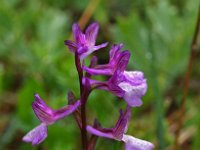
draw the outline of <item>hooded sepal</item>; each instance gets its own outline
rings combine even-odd
[[[54,110],[47,106],[44,101],[40,98],[38,94],[35,94],[35,100],[32,105],[32,107],[36,115],[40,121],[46,124],[51,124],[60,119],[70,114],[76,110],[80,105],[80,100],[76,101],[74,104],[65,106],[57,110]]]
[[[114,137],[118,140],[121,140],[123,136],[123,134],[127,132],[128,126],[129,121],[131,117],[131,110],[130,106],[127,105],[126,111],[122,112],[124,111],[120,110],[120,115],[118,120],[114,128],[113,129],[113,133]]]

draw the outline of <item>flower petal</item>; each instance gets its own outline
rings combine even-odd
[[[49,107],[46,105],[44,101],[40,98],[38,94],[35,95],[35,100],[32,105],[32,107],[36,115],[40,121],[45,123],[47,124],[51,124],[55,121],[54,114],[53,116],[54,111]]]
[[[96,23],[92,23],[86,30],[85,34],[88,46],[94,46],[95,44],[98,33],[99,28],[99,24],[95,22]]]
[[[44,141],[44,140],[47,136],[47,125],[43,123],[42,123],[36,127],[29,132],[24,136],[22,140],[25,142],[32,142],[32,144],[33,146],[39,144],[43,141]]]
[[[83,70],[92,75],[112,75],[112,73],[111,68],[95,69],[97,68],[89,68],[85,66],[83,66]]]
[[[124,50],[126,51],[121,52],[116,62],[115,63],[115,70],[113,72],[117,70],[118,69],[122,72],[124,72],[126,68],[130,58],[130,52],[128,50]]]
[[[119,97],[123,97],[125,93],[125,91],[117,84],[120,82],[122,74],[119,70],[116,70],[114,74],[109,80],[107,85],[109,90],[110,91],[115,95],[117,95]]]
[[[107,138],[114,139],[113,134],[112,136],[112,132],[104,132],[94,128],[91,126],[87,126],[86,128],[88,132],[90,132],[92,134],[102,137]]]
[[[132,85],[139,85],[143,83],[146,83],[146,79],[144,79],[144,73],[140,71],[124,71],[123,75],[124,73],[124,80]]]
[[[111,48],[110,53],[109,51],[110,60],[115,59],[120,52],[120,50],[123,46],[122,42],[121,44],[114,44]]]
[[[74,103],[74,104],[66,106],[58,110],[54,111],[55,120],[58,120],[66,116],[67,116],[75,111],[81,104],[80,100],[79,100]]]
[[[115,84],[110,84],[112,83],[108,82],[108,83],[109,88],[107,89],[115,95],[119,97],[123,97],[125,93],[120,87]]]
[[[125,150],[152,150],[154,147],[155,146],[151,143],[147,141],[139,139],[129,135],[125,135],[124,133],[122,140],[123,141],[126,143],[125,146]]]
[[[111,49],[110,51],[110,55],[109,53],[110,57],[109,64],[113,70],[113,74],[118,68],[121,72],[125,72],[123,71],[125,70],[130,58],[130,52],[128,50],[122,51],[120,51],[123,46],[123,44],[114,44]]]
[[[69,40],[65,40],[65,45],[67,45],[70,51],[74,53],[77,51],[77,46],[75,42]]]
[[[81,53],[80,58],[82,60],[87,56],[94,52],[94,51],[98,50],[107,46],[108,42],[101,44],[97,46],[93,46],[89,47],[88,48],[84,53]]]
[[[95,46],[92,47],[92,52],[93,52],[102,48],[106,47],[108,44],[108,42],[106,42],[99,45]]]
[[[124,98],[128,105],[132,107],[140,107],[143,103],[141,99],[141,96],[137,96],[133,94],[132,96],[130,93],[125,93],[125,94]]]
[[[75,25],[74,23],[72,27],[74,38],[75,40],[78,45],[81,45],[86,43],[85,36],[82,32],[78,24],[76,22]]]
[[[113,135],[115,138],[116,139],[121,141],[124,133],[127,131],[129,121],[131,117],[131,109],[128,105],[125,112],[124,113],[121,109],[120,112],[120,116],[114,128],[113,129]]]
[[[147,86],[146,79],[144,79],[144,76],[142,72],[136,71],[124,71],[122,80],[118,85],[121,89],[125,91],[124,99],[130,106],[134,107],[141,106],[142,104],[142,102],[141,97],[145,94],[147,90]]]

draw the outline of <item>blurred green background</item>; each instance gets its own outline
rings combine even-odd
[[[145,74],[148,84],[148,91],[143,100],[144,104],[139,108],[133,108],[133,112],[132,119],[130,123],[128,133],[136,137],[150,141],[156,145],[156,149],[161,149],[171,150],[175,142],[176,122],[173,118],[180,103],[182,96],[182,89],[183,79],[190,54],[190,48],[195,28],[196,21],[198,13],[199,0],[109,0],[90,1],[88,0],[17,0],[1,0],[0,9],[0,150],[76,150],[81,149],[80,135],[79,130],[72,116],[66,118],[49,127],[48,137],[40,146],[34,147],[21,141],[22,136],[34,127],[39,123],[32,110],[31,105],[34,99],[34,93],[39,93],[48,105],[56,109],[66,104],[67,91],[72,90],[78,99],[79,92],[78,77],[75,70],[73,54],[71,54],[64,44],[64,40],[69,39],[71,34],[71,28],[72,24],[80,19],[85,9],[89,9],[89,14],[86,13],[86,17],[91,16],[88,21],[83,16],[82,19],[86,21],[86,25],[97,20],[100,24],[100,31],[97,43],[109,41],[109,47],[96,53],[98,55],[100,63],[106,63],[108,56],[110,46],[114,43],[124,43],[124,48],[131,51],[131,57],[128,68],[130,70],[142,70]],[[190,88],[186,103],[186,112],[183,117],[184,121],[180,134],[179,143],[180,150],[199,150],[200,144],[200,113],[199,109],[200,95],[200,54],[198,50],[194,63],[189,88]],[[94,118],[97,117],[103,127],[112,127],[115,123],[119,115],[118,110],[125,107],[125,102],[104,91],[96,91],[90,95],[87,108],[88,123],[92,124]],[[99,138],[96,147],[97,150],[120,150],[124,147],[123,143],[107,139]]]

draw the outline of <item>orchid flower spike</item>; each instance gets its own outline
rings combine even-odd
[[[120,141],[123,141],[125,144],[125,150],[152,150],[154,147],[155,146],[151,143],[147,141],[136,138],[132,136],[128,135],[125,134],[128,126],[128,123],[130,119],[131,115],[131,111],[129,106],[127,106],[127,108],[125,112],[120,111],[120,116],[114,128],[110,129],[100,128],[95,128],[91,126],[87,126],[87,131],[97,136],[106,138],[113,139]]]
[[[120,69],[123,70],[125,70],[127,65],[129,61],[130,56],[130,52],[128,50],[122,51],[121,50],[123,46],[123,44],[114,44],[111,48],[109,55],[109,62],[108,64],[98,65],[94,66],[96,67],[90,68],[83,66],[83,70],[84,70],[90,74],[93,75],[113,75],[115,71],[121,67]]]
[[[23,137],[23,141],[26,142],[31,142],[33,146],[41,143],[47,136],[47,127],[52,124],[56,121],[67,116],[75,111],[80,105],[80,100],[77,101],[72,105],[65,106],[57,110],[54,110],[47,106],[44,101],[40,98],[38,94],[35,94],[35,100],[32,105],[32,107],[36,115],[41,122],[41,124],[36,127],[29,132]]]
[[[99,28],[99,24],[95,22],[96,23],[92,23],[86,30],[84,35],[84,32],[83,34],[78,24],[73,24],[72,28],[75,41],[66,40],[65,43],[68,47],[71,52],[75,53],[77,52],[80,57],[81,61],[82,60],[87,56],[91,54],[93,52],[102,48],[106,47],[108,43],[107,42],[99,45],[97,46],[95,46],[96,40],[98,33]]]

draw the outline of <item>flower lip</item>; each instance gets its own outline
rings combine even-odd
[[[140,71],[124,71],[123,76],[124,74],[124,80],[123,78],[124,81],[129,83],[133,85],[139,85],[147,81],[146,80],[145,78],[144,80],[144,73]]]
[[[47,136],[47,125],[44,123],[42,123],[36,127],[26,134],[22,139],[24,142],[31,142],[33,146],[34,146],[41,143],[43,141],[44,141]]]
[[[143,73],[139,71],[124,71],[122,78],[123,79],[118,85],[121,89],[125,91],[124,99],[129,105],[133,107],[137,107],[142,105],[142,102],[141,97],[145,94],[147,90],[147,86],[146,79],[144,77]]]
[[[125,143],[125,149],[128,150],[152,150],[154,147],[155,146],[151,143],[147,141],[139,139],[129,135],[123,135],[122,141],[126,142]]]

